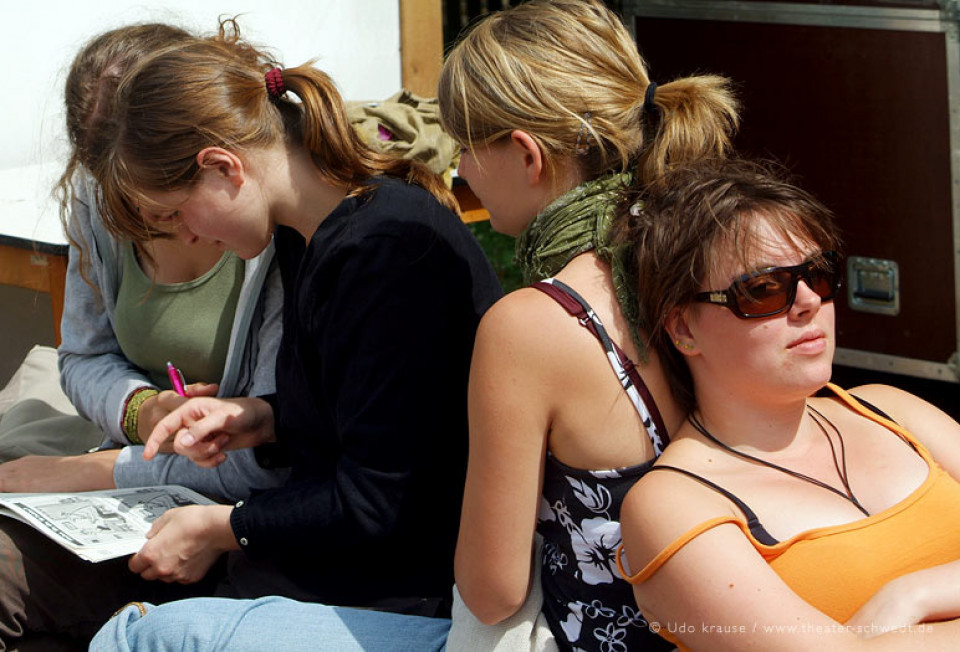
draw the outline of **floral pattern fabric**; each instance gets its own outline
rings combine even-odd
[[[543,613],[561,649],[618,652],[638,650],[670,650],[673,646],[650,630],[635,602],[631,585],[620,575],[615,562],[616,551],[621,542],[620,507],[628,491],[653,465],[655,458],[640,465],[609,470],[584,470],[566,466],[548,451],[537,528],[543,538],[541,582],[544,596]],[[613,369],[642,419],[657,455],[661,452],[667,433],[660,432],[651,414],[657,410],[655,405],[646,405],[642,397],[647,389],[634,386],[625,369],[631,362],[612,343],[599,319],[583,298],[570,288],[554,279],[533,285],[563,303],[547,285],[557,288],[580,304],[583,314],[593,327],[591,331],[602,344]]]
[[[544,538],[541,578],[544,596],[543,611],[561,649],[618,652],[630,650],[667,650],[673,647],[648,629],[646,622],[636,605],[631,587],[618,572],[615,561],[616,548],[621,544],[619,513],[623,498],[636,481],[652,466],[653,460],[642,465],[607,471],[585,471],[567,466],[548,453],[537,529]]]

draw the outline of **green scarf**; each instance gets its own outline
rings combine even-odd
[[[634,341],[642,361],[648,360],[646,347],[637,330],[639,308],[637,298],[636,281],[628,272],[629,248],[614,245],[610,240],[610,231],[620,193],[628,186],[632,178],[631,173],[614,173],[582,184],[556,199],[534,218],[516,240],[515,261],[522,273],[524,283],[528,285],[555,275],[577,255],[594,250],[598,258],[610,264],[618,302],[629,324]]]

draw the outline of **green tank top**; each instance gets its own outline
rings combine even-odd
[[[137,261],[132,243],[124,247],[122,276],[116,304],[115,327],[117,340],[126,358],[145,371],[150,380],[160,388],[171,388],[166,369],[166,361],[170,361],[182,371],[187,382],[220,382],[224,370],[231,332],[244,275],[244,262],[232,252],[226,252],[213,268],[199,278],[184,283],[164,284],[154,283],[144,272]]]

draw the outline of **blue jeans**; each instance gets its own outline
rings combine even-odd
[[[135,603],[126,606],[104,625],[90,644],[91,652],[121,651],[179,652],[219,650],[260,652],[265,649],[294,650],[381,650],[418,652],[443,649],[450,626],[450,620],[308,603],[272,596],[253,600],[240,600],[216,598],[196,598],[168,603],[158,606]]]

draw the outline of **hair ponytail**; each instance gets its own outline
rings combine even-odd
[[[725,157],[732,148],[732,137],[739,124],[738,103],[733,94],[730,81],[724,77],[704,75],[679,79],[657,87],[653,102],[657,109],[657,119],[652,136],[643,149],[638,160],[638,176],[642,183],[646,183],[660,176],[671,167],[688,164],[703,159]]]
[[[301,99],[301,120],[299,126],[292,130],[311,154],[314,163],[326,179],[338,185],[357,188],[373,176],[381,174],[401,178],[430,192],[446,207],[459,215],[459,207],[452,193],[438,176],[421,163],[378,152],[367,145],[350,123],[341,97],[330,76],[308,64],[282,71],[284,86]]]

